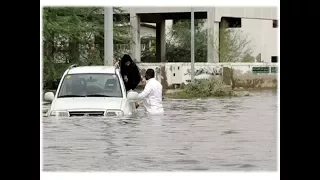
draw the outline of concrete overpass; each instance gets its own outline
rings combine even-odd
[[[121,7],[124,14],[130,14],[130,18],[131,32],[133,36],[133,41],[130,46],[133,58],[139,63],[141,59],[140,22],[149,23],[156,23],[156,50],[157,60],[161,62],[165,62],[166,47],[165,28],[165,20],[186,19],[191,19],[191,7]],[[277,20],[277,7],[193,7],[193,11],[195,12],[195,19],[207,19],[208,36],[207,51],[207,62],[219,62],[219,57],[217,52],[214,52],[218,49],[220,44],[214,43],[214,39],[216,39],[219,37],[216,37],[219,31],[219,22],[221,21],[221,17],[230,17],[254,19],[258,19]]]

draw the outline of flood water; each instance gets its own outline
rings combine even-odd
[[[137,116],[130,118],[65,118],[43,117],[43,171],[50,171],[277,171],[277,92],[265,91],[251,93],[252,96],[231,98],[194,100],[164,100],[165,117],[151,118],[144,115],[144,111],[141,107]]]

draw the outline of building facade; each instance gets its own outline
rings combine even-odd
[[[243,32],[248,38],[253,49],[252,55],[255,59],[255,62],[277,62],[278,53],[277,42],[278,35],[277,30],[278,26],[277,9],[276,7],[196,7],[191,9],[195,12],[195,19],[206,19],[206,21],[203,28],[206,28],[208,32],[207,45],[207,62],[215,63],[220,62],[218,48],[219,50],[219,30],[222,20],[227,20],[229,24],[236,24],[227,28],[237,28]],[[173,26],[175,20],[184,19],[190,19],[191,8],[185,7],[176,7],[172,8],[164,7],[122,7],[125,13],[131,14],[130,15],[131,34],[133,35],[133,41],[130,46],[130,53],[137,62],[141,62],[141,52],[146,48],[151,48],[151,41],[155,41],[156,47],[156,54],[158,62],[166,62],[165,56],[166,50],[166,43],[168,30]]]

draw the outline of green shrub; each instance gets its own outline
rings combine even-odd
[[[218,79],[200,79],[202,80],[197,80],[193,83],[188,84],[179,92],[174,93],[170,95],[169,96],[169,97],[178,98],[198,98],[213,97],[232,96],[233,94],[231,88],[226,87],[222,81]]]

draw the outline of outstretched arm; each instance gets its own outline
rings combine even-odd
[[[143,99],[147,97],[151,92],[152,90],[150,86],[150,83],[147,83],[143,91],[138,95],[139,99]]]

